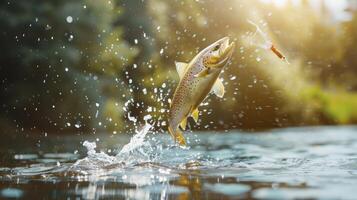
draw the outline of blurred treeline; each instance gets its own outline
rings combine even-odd
[[[196,1],[186,0],[80,0],[9,0],[0,2],[0,84],[0,126],[2,131],[24,131],[58,133],[92,133],[100,131],[108,131],[115,133],[126,130],[146,118],[155,123],[156,127],[165,130],[168,102],[178,82],[174,61],[190,61],[196,53],[221,37],[229,36],[237,42],[237,48],[231,63],[222,75],[226,85],[226,95],[222,100],[212,95],[201,108],[200,124],[192,127],[205,130],[216,129],[258,129],[290,126],[332,124],[352,124],[357,122],[357,14],[356,10],[351,9],[352,20],[342,22],[333,20],[329,11],[321,0],[320,8],[312,8],[306,0],[297,5],[288,4],[282,8],[256,0],[200,0]],[[270,35],[275,43],[287,56],[291,64],[282,63],[272,53],[252,45],[250,36],[256,30],[247,22],[247,18],[261,25],[266,33]],[[131,117],[137,117],[137,122]]]

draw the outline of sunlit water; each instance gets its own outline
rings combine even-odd
[[[109,136],[108,134],[89,136],[62,136],[35,138],[18,137],[1,142],[0,191],[0,198],[53,199],[167,199],[237,199],[241,198],[262,199],[312,199],[316,198],[331,199],[355,199],[357,188],[357,127],[331,127],[284,129],[251,134],[233,131],[228,133],[199,133],[186,135],[189,139],[189,148],[182,148],[175,146],[168,135],[152,133],[148,124],[134,136],[122,135]]]

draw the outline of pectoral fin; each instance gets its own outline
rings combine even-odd
[[[217,96],[221,98],[224,96],[225,90],[224,86],[221,79],[218,78],[212,88],[212,92]]]
[[[183,130],[186,130],[187,122],[187,118],[185,118],[181,121],[180,126]]]
[[[177,71],[180,78],[181,80],[184,75],[186,70],[186,69],[188,65],[187,63],[181,62],[175,62],[176,68]]]
[[[191,115],[197,125],[199,114],[199,110],[197,109],[195,109],[192,113]]]
[[[205,77],[210,74],[210,68],[206,68],[199,73],[194,76],[196,77]]]

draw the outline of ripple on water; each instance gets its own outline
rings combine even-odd
[[[17,160],[34,160],[38,158],[38,155],[36,154],[16,154],[15,156],[14,154],[14,159]]]
[[[206,184],[204,185],[204,189],[205,189],[218,193],[230,196],[237,196],[242,195],[250,191],[251,189],[251,187],[247,185],[237,184],[228,184],[218,183],[216,184]]]
[[[283,188],[279,189],[265,188],[257,190],[253,192],[253,197],[259,199],[355,199],[356,197],[355,193],[356,189],[356,186],[351,186],[343,187],[336,185],[331,187],[327,186],[326,188],[305,188],[301,189],[295,188]]]
[[[1,195],[0,196],[4,198],[13,198],[15,199],[20,198],[22,197],[24,192],[22,190],[15,188],[4,188],[6,189],[2,189],[0,192]]]
[[[357,143],[356,129],[343,128],[292,129],[276,130],[266,134],[243,134],[239,133],[217,134],[199,134],[192,143],[190,148],[180,148],[172,142],[170,136],[158,134],[154,136],[150,134],[150,126],[146,126],[133,137],[128,144],[120,148],[118,155],[109,155],[103,150],[97,150],[96,143],[92,142],[82,143],[87,149],[87,156],[78,160],[79,155],[71,153],[52,153],[50,148],[47,153],[35,154],[18,153],[12,158],[18,162],[17,167],[7,168],[0,168],[0,185],[2,186],[1,197],[6,198],[20,193],[22,197],[28,195],[40,195],[28,188],[35,187],[47,192],[57,191],[61,188],[62,193],[56,193],[61,197],[81,197],[85,199],[107,198],[153,199],[186,197],[184,198],[224,197],[228,199],[245,198],[277,199],[316,198],[354,198],[357,182],[357,156],[355,150]],[[73,152],[78,149],[77,142],[73,142],[72,148],[66,152]],[[104,136],[99,140],[105,142]],[[110,136],[107,140],[114,141]],[[112,146],[107,148],[116,149]]]

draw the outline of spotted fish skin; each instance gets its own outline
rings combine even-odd
[[[180,123],[182,129],[186,129],[186,123],[187,117],[193,115],[196,122],[198,115],[198,107],[211,91],[213,86],[216,85],[217,80],[220,81],[218,78],[223,68],[227,63],[231,56],[233,51],[234,43],[229,44],[229,38],[225,37],[212,44],[197,55],[187,64],[181,64],[181,69],[178,69],[179,74],[181,79],[176,89],[172,99],[169,114],[169,131],[175,140],[177,142],[181,145],[185,145],[186,143],[181,130],[179,128]],[[212,64],[215,66],[209,65],[212,60],[217,62]],[[198,75],[206,71],[202,77],[198,77]],[[216,49],[218,45],[220,48]]]

